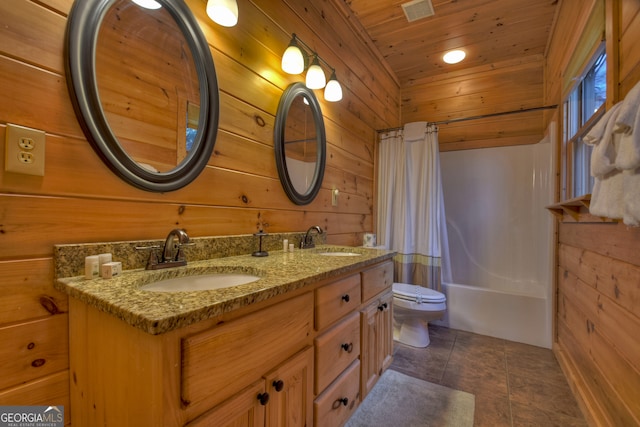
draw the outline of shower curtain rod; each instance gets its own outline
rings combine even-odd
[[[558,107],[558,105],[550,105],[546,106],[515,110],[504,112],[481,115],[468,117],[445,120],[441,121],[431,122],[427,122],[427,125],[434,125],[447,124],[457,122],[480,119],[498,116],[506,115],[543,110],[554,109]],[[385,129],[377,130],[377,133],[381,133],[393,131],[402,130],[403,126],[401,127],[389,128]]]

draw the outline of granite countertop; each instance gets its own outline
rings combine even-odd
[[[310,285],[320,280],[336,277],[391,258],[395,252],[368,248],[321,245],[313,249],[297,249],[292,252],[274,251],[266,257],[256,257],[244,255],[190,262],[187,266],[156,270],[137,269],[124,271],[121,276],[110,279],[97,279],[87,280],[83,276],[60,278],[55,281],[56,288],[85,303],[111,314],[133,326],[155,335],[164,333],[255,303]],[[260,280],[242,285],[216,290],[180,292],[156,292],[140,290],[143,285],[165,279],[183,276],[210,273],[243,273],[259,276]],[[359,256],[325,256],[318,253],[327,251],[356,252]]]

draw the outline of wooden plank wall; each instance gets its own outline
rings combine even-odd
[[[640,326],[640,229],[628,227],[620,223],[579,223],[561,222],[558,228],[556,341],[554,351],[591,425],[614,426],[640,425],[640,339],[638,332]],[[619,33],[619,44],[615,45],[616,36],[607,45],[613,45],[613,55],[620,54],[611,62],[618,65],[610,79],[616,86],[609,94],[618,93],[621,100],[640,79],[640,51],[636,42],[640,36],[640,3],[634,0],[612,1],[606,7],[616,13],[607,15],[608,27]],[[560,102],[562,73],[588,13],[582,2],[562,2],[546,70],[546,98]],[[619,100],[609,100],[611,105]]]
[[[434,122],[543,107],[543,77],[544,55],[530,55],[517,59],[494,64],[489,64],[412,81],[402,88],[402,123],[417,121],[430,121]],[[445,151],[537,143],[544,137],[543,111],[534,111],[439,125],[440,151]]]
[[[362,244],[362,232],[373,231],[374,155],[377,129],[400,125],[400,93],[398,84],[349,24],[343,12],[330,3],[307,0],[239,0],[240,24],[230,29],[218,26],[206,17],[204,0],[187,0],[210,44],[220,87],[220,127],[214,154],[203,173],[186,188],[166,194],[146,193],[119,180],[100,160],[86,140],[75,117],[66,87],[64,69],[64,34],[72,0],[4,0],[0,2],[0,152],[4,153],[6,123],[13,123],[46,131],[45,177],[4,173],[4,156],[0,156],[0,334],[3,344],[0,356],[0,404],[63,404],[68,409],[67,297],[53,289],[53,244],[164,238],[170,229],[183,226],[191,236],[250,234],[263,226],[267,232],[301,231],[317,223],[327,231],[329,244]],[[321,101],[327,134],[328,160],[322,188],[315,202],[303,207],[292,205],[281,188],[275,165],[273,145],[273,124],[279,98],[289,83],[302,80],[302,76],[289,76],[280,71],[280,59],[294,31],[336,69],[345,97],[339,104]],[[339,206],[331,206],[331,188],[340,189]]]

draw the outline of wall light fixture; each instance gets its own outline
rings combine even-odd
[[[315,52],[294,33],[288,46],[283,55],[281,65],[282,70],[289,74],[301,74],[306,68],[306,86],[311,89],[320,89],[324,88],[324,97],[326,101],[335,102],[342,100],[342,88],[336,77],[335,69],[332,67]],[[321,63],[322,63],[331,70],[331,75],[328,83]]]
[[[232,27],[236,25],[238,21],[238,6],[236,0],[208,0],[206,10],[207,14],[212,20],[220,25],[227,27]]]
[[[162,7],[161,4],[154,0],[133,0],[134,3],[146,9],[152,9],[150,10],[158,9]]]

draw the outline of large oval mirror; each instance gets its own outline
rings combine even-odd
[[[69,15],[67,30],[67,79],[72,101],[83,131],[97,153],[113,172],[131,184],[148,191],[166,192],[182,188],[198,176],[207,164],[214,147],[218,126],[219,100],[216,74],[208,44],[194,16],[182,0],[157,0],[149,7],[139,0],[76,0]]]
[[[313,92],[301,83],[293,83],[285,90],[279,103],[275,122],[274,139],[276,162],[278,173],[284,189],[290,200],[299,205],[309,204],[316,196],[322,184],[326,159],[326,141],[323,117],[318,101]]]

